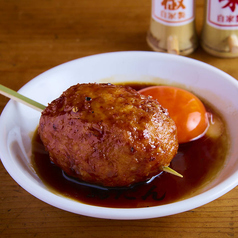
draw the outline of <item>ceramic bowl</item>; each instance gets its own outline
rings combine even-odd
[[[203,190],[197,194],[184,200],[164,205],[152,207],[123,209],[102,207],[89,205],[76,201],[53,192],[41,180],[37,175],[31,165],[31,142],[33,134],[38,124],[40,116],[39,112],[20,103],[10,100],[2,112],[0,120],[0,154],[2,162],[8,172],[17,183],[30,193],[39,199],[51,205],[70,212],[83,215],[100,218],[117,219],[140,219],[160,217],[180,213],[201,206],[214,200],[231,190],[238,184],[238,102],[238,81],[220,70],[207,64],[185,57],[153,52],[114,52],[85,57],[68,62],[51,69],[45,72],[33,79],[19,90],[20,93],[37,101],[46,105],[61,94],[65,90],[70,86],[78,83],[97,82],[109,82],[113,83],[124,82],[142,82],[161,83],[170,85],[181,86],[193,92],[210,103],[222,114],[227,125],[231,143],[226,160],[226,164],[215,179],[209,182]]]

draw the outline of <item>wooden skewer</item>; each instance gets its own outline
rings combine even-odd
[[[182,175],[176,171],[167,166],[163,166],[162,169],[164,172],[167,172],[176,176],[183,178],[183,175]]]
[[[15,91],[4,86],[0,84],[0,94],[1,94],[9,98],[24,104],[40,112],[44,110],[46,106],[39,103],[31,99],[20,94]]]
[[[20,94],[15,91],[4,86],[0,84],[0,94],[1,94],[9,98],[24,104],[36,110],[40,111],[40,112],[44,110],[46,106],[43,105],[31,99]],[[176,176],[183,177],[183,176],[174,170],[166,166],[162,167],[162,170],[166,172],[170,173]]]

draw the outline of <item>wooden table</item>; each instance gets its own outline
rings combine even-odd
[[[17,90],[37,75],[55,66],[73,59],[104,52],[137,50],[144,51],[150,51],[145,39],[149,25],[151,6],[150,0],[69,0],[43,0],[39,1],[23,0],[0,0],[0,83],[13,89]],[[0,170],[0,237],[58,237],[146,237],[180,237],[199,238],[209,237],[218,238],[238,237],[238,187],[213,202],[193,210],[172,216],[154,219],[130,221],[106,220],[87,217],[73,214],[53,207],[35,198],[20,187],[9,175],[1,163]],[[226,72],[238,80],[238,59],[221,59],[209,55],[199,47],[192,55],[188,56],[210,64]],[[204,4],[203,0],[196,0],[196,24],[198,33],[200,34],[203,22]],[[0,95],[0,110],[2,111],[8,99]]]

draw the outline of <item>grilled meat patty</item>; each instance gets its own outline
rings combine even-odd
[[[39,125],[38,132],[43,143],[52,161],[69,175],[90,183],[110,187],[117,187],[128,186],[138,182],[144,181],[159,173],[161,170],[162,166],[168,166],[177,152],[178,147],[177,134],[175,123],[169,116],[167,110],[162,107],[157,101],[142,95],[130,87],[118,86],[110,84],[98,84],[78,84],[73,86],[66,90],[63,94],[48,105],[42,113]]]

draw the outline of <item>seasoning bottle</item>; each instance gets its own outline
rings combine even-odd
[[[150,27],[147,36],[147,43],[154,51],[165,52],[176,54],[187,55],[191,53],[196,49],[198,44],[198,40],[195,28],[195,7],[194,0],[152,0],[152,7]]]
[[[227,58],[238,57],[238,0],[206,0],[206,9],[201,39],[201,44],[205,51],[215,56]]]

